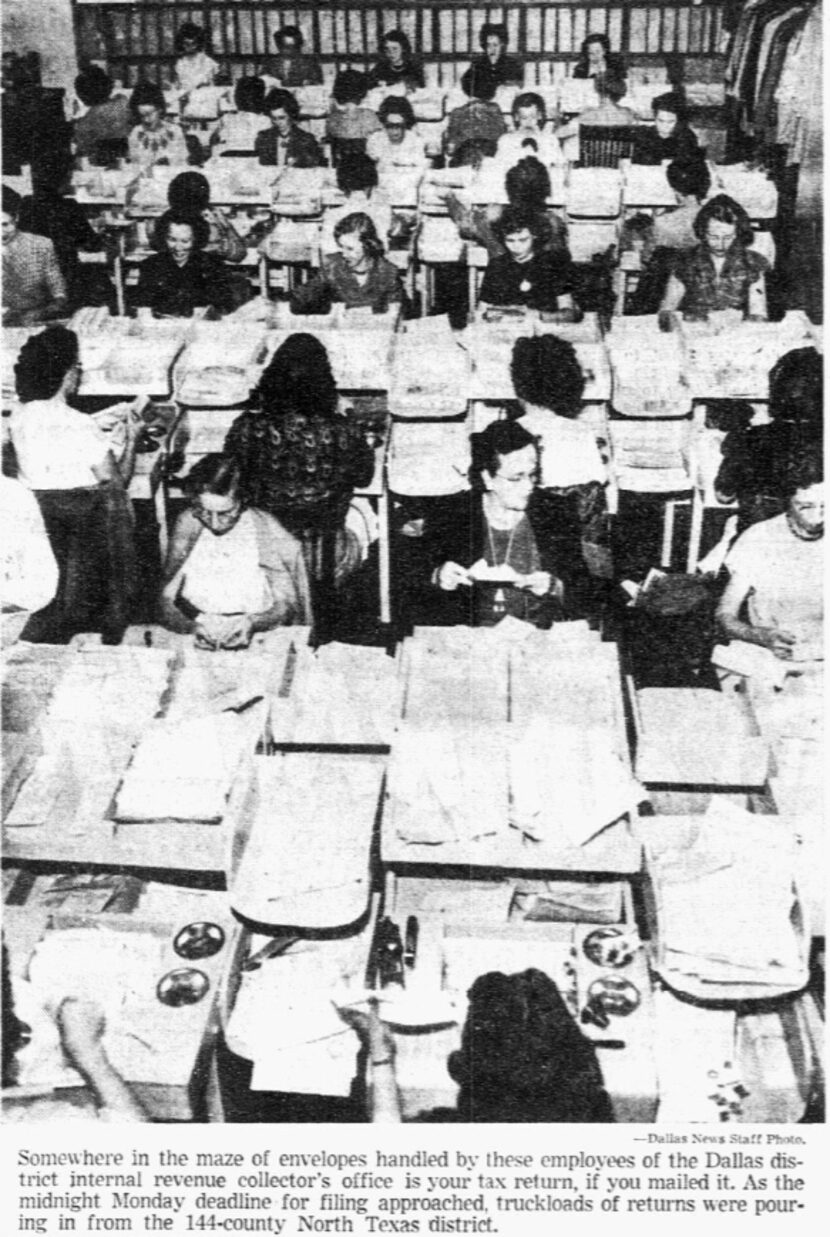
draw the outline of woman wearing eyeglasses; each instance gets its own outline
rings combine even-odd
[[[537,439],[515,421],[497,421],[472,438],[471,491],[437,502],[425,521],[423,538],[429,582],[423,599],[429,608],[429,622],[493,627],[508,615],[543,629],[567,615],[568,589],[554,552],[555,535],[545,495],[537,489],[539,474],[539,448]]]
[[[367,141],[366,153],[377,165],[379,172],[386,172],[399,167],[426,167],[428,161],[423,140],[414,130],[415,116],[409,99],[389,96],[381,103],[378,113],[383,128],[370,135]]]
[[[161,622],[172,631],[194,634],[196,646],[210,650],[237,650],[249,647],[255,635],[283,625],[311,624],[311,607],[307,577],[300,544],[273,516],[246,504],[241,470],[236,462],[216,452],[198,461],[185,480],[185,492],[190,505],[177,521],[169,547],[160,602]]]

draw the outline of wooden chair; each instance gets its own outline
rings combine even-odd
[[[579,167],[594,167],[617,168],[621,159],[631,158],[636,144],[639,126],[632,125],[608,126],[579,124]]]

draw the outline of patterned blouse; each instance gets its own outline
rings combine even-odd
[[[142,125],[135,126],[131,131],[129,137],[129,156],[131,161],[142,166],[149,166],[163,161],[172,166],[187,164],[189,155],[187,145],[181,128],[176,124],[164,120],[158,129],[150,131]]]
[[[720,276],[716,274],[714,263],[706,247],[701,245],[679,257],[675,272],[677,279],[684,285],[685,294],[680,307],[687,318],[705,318],[710,312],[736,308],[747,313],[749,288],[770,269],[767,260],[761,255],[734,243],[727,252]]]
[[[242,413],[232,426],[225,441],[225,452],[239,462],[246,480],[246,496],[250,504],[275,515],[289,531],[298,536],[334,528],[342,524],[354,489],[368,484],[374,469],[374,454],[360,425],[342,416],[329,417],[289,413],[283,416],[269,416],[256,411]]]

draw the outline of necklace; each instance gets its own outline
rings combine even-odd
[[[507,545],[503,560],[499,564],[493,533],[493,526],[486,519],[489,544],[493,567],[497,567],[501,565],[509,566],[509,562],[516,531],[521,521],[521,516],[519,520],[510,530]],[[506,611],[506,603],[504,587],[498,586],[495,591],[493,599],[493,611],[494,617],[502,617]]]

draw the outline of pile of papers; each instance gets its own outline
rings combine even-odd
[[[566,208],[568,215],[595,218],[616,218],[621,211],[623,185],[621,172],[614,168],[588,168],[572,167],[569,174],[566,197]]]
[[[636,768],[638,778],[646,784],[711,786],[762,786],[766,780],[769,762],[768,744],[761,736],[751,733],[748,720],[730,696],[713,690],[694,688],[652,688],[638,691],[636,695],[638,742]]]
[[[695,996],[712,999],[763,999],[800,989],[807,981],[807,943],[803,936],[794,881],[795,861],[791,836],[776,817],[756,817],[729,803],[716,800],[705,816],[698,818],[663,818],[660,832],[653,832],[649,868],[657,899],[658,933],[657,969],[671,986]]]
[[[394,417],[425,419],[458,416],[466,411],[469,389],[469,355],[458,344],[446,317],[430,317],[414,320],[397,339],[389,401],[390,411]]]
[[[626,319],[615,319],[615,326],[606,339],[614,383],[613,405],[616,412],[633,417],[685,417],[692,409],[692,391],[686,384],[683,371],[684,353],[680,338],[675,334],[650,329],[638,318]]]
[[[342,644],[334,642],[322,646],[314,652],[306,648],[298,657],[289,697],[272,697],[271,734],[276,743],[323,746],[388,746],[400,711],[396,663],[383,649]]]
[[[265,330],[257,332],[240,323],[198,323],[193,338],[177,362],[175,375],[176,399],[185,404],[206,407],[238,405],[246,401],[258,379],[267,352]]]
[[[790,311],[781,322],[757,323],[735,321],[733,316],[718,317],[712,314],[707,323],[683,322],[681,328],[688,384],[696,397],[707,395],[721,397],[766,399],[768,395],[769,373],[777,360],[791,349],[812,346],[813,340],[809,335],[807,321],[803,313]]]
[[[469,488],[469,470],[471,462],[469,430],[465,421],[430,422],[416,421],[394,421],[391,428],[388,464],[388,483],[391,491],[400,495],[433,496],[456,494]]]
[[[757,169],[750,169],[745,164],[719,165],[716,170],[716,187],[713,186],[713,193],[720,192],[727,194],[741,205],[752,219],[775,218],[778,206],[778,193],[775,185],[764,172]]]

